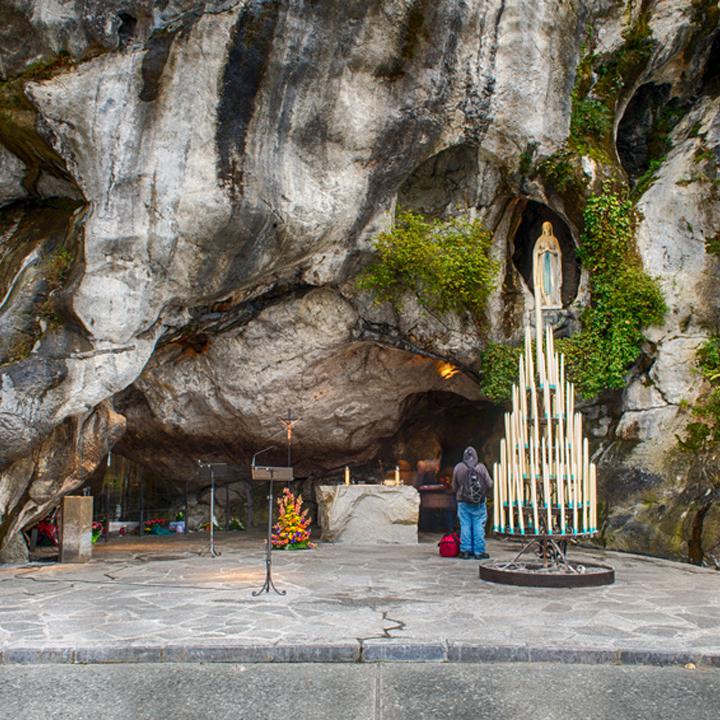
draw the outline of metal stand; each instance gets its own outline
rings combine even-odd
[[[207,551],[200,554],[203,555],[209,555],[212,559],[221,555],[221,554],[216,548],[215,543],[214,516],[215,494],[215,482],[214,469],[215,465],[225,465],[225,463],[203,463],[202,461],[198,461],[199,467],[206,467],[210,469],[211,483],[210,510],[209,547]]]
[[[251,470],[251,476],[253,480],[268,480],[268,520],[266,542],[266,555],[265,559],[266,573],[264,584],[260,589],[252,592],[252,596],[257,597],[264,592],[269,593],[271,589],[279,595],[285,595],[286,591],[278,590],[272,581],[272,536],[273,514],[273,483],[276,479],[287,483],[293,479],[293,467],[255,466],[255,458],[264,450],[255,454],[252,461]]]
[[[569,539],[576,539],[576,536],[539,534],[527,537],[520,550],[512,560],[481,564],[479,572],[481,579],[502,584],[542,587],[588,587],[605,585],[614,583],[614,570],[607,566],[589,563],[574,563],[567,559],[567,543]],[[521,560],[522,556],[533,551],[541,562]]]
[[[274,475],[273,468],[268,468],[270,475],[268,486],[268,521],[266,543],[266,552],[265,563],[266,573],[263,586],[259,589],[252,592],[252,596],[256,597],[260,595],[264,592],[269,593],[271,588],[276,593],[280,595],[286,595],[286,591],[277,589],[272,579],[272,530],[273,508],[273,487]]]

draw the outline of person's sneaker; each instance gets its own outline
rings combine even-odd
[[[471,559],[473,556],[470,552],[461,551],[458,556],[461,559]]]
[[[474,555],[475,559],[487,559],[490,557],[488,553],[486,552],[482,552],[484,553],[476,554]]]

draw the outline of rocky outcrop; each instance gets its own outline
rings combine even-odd
[[[124,431],[124,418],[113,411],[108,402],[102,402],[86,417],[78,416],[68,419],[58,426],[28,455],[0,471],[0,507],[2,511],[2,523],[0,527],[0,548],[4,546],[24,528],[41,519],[56,507],[58,499],[76,489],[86,482]]]
[[[704,239],[718,231],[717,183],[703,181],[717,157],[717,103],[710,64],[717,19],[707,4],[688,0],[549,2],[386,0],[371,2],[244,0],[75,0],[69,3],[5,0],[0,7],[0,206],[0,376],[0,537],[9,537],[80,480],[64,443],[84,417],[92,417],[93,463],[100,462],[104,440],[118,441],[123,423],[107,406],[127,417],[127,432],[116,448],[182,489],[200,457],[245,465],[256,449],[284,441],[278,418],[291,408],[303,418],[297,427],[296,473],[321,475],[349,463],[370,463],[401,429],[408,407],[426,406],[431,427],[433,404],[416,402],[423,394],[454,393],[468,403],[480,403],[478,355],[488,340],[515,342],[531,313],[532,299],[516,234],[529,208],[549,208],[563,225],[564,243],[578,242],[584,193],[570,195],[530,168],[562,148],[570,131],[573,89],[588,26],[595,28],[596,51],[612,56],[625,44],[629,27],[646,15],[655,44],[617,104],[612,127],[624,135],[634,116],[651,125],[657,109],[643,109],[650,90],[631,103],[639,88],[652,83],[686,110],[654,185],[642,196],[638,248],[647,271],[660,279],[670,310],[665,326],[651,331],[645,355],[633,370],[627,390],[586,408],[606,479],[611,544],[687,556],[688,528],[681,543],[632,531],[632,522],[646,526],[641,505],[663,505],[642,492],[646,478],[681,497],[670,458],[685,406],[703,389],[691,371],[694,351],[717,323],[712,293],[718,260],[705,252]],[[390,227],[397,204],[438,214],[469,211],[494,230],[493,256],[503,268],[483,325],[467,315],[438,315],[408,295],[400,308],[375,304],[354,282],[369,260],[373,235]],[[588,296],[587,273],[573,261],[572,289],[554,323],[564,333],[575,330]],[[587,193],[600,190],[603,179],[623,169],[588,154],[582,160]],[[43,501],[24,511],[17,503],[36,486]],[[66,459],[47,464],[45,491],[34,471],[47,457]]]

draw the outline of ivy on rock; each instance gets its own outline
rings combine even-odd
[[[439,312],[468,312],[477,320],[483,320],[488,298],[495,285],[499,264],[489,256],[493,235],[479,220],[456,217],[445,220],[426,218],[417,213],[402,212],[397,215],[393,229],[380,233],[375,240],[376,260],[358,277],[358,288],[372,292],[378,302],[388,301],[399,307],[404,293],[412,292],[425,308]]]

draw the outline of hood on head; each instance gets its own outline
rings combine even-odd
[[[473,467],[478,464],[478,456],[476,451],[472,446],[466,448],[463,455],[463,462],[469,466]]]

